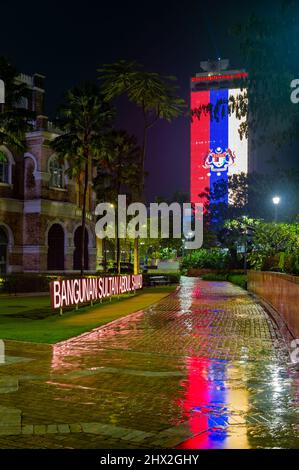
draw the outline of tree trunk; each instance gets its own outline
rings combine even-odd
[[[116,224],[116,258],[117,274],[120,274],[121,270],[121,266],[120,247],[119,230],[119,226],[118,209],[118,205],[116,205],[116,218],[115,216]]]
[[[103,266],[104,272],[106,275],[107,267],[107,247],[106,238],[103,238],[102,243],[103,243],[102,248],[103,246]]]
[[[145,180],[145,161],[146,153],[147,141],[147,137],[148,127],[145,125],[143,133],[143,143],[141,153],[140,168],[141,166],[141,180],[140,187],[139,191],[140,193],[139,197],[143,200],[138,202],[144,202],[144,198]]]
[[[88,160],[87,158],[85,165],[84,186],[83,196],[82,211],[82,223],[81,250],[80,271],[81,276],[83,276],[85,263],[84,264],[85,258],[85,238],[86,216],[86,201],[87,197],[88,181],[89,181],[88,174]]]
[[[145,175],[145,161],[147,141],[147,136],[148,128],[146,124],[145,123],[143,134],[143,143],[140,156],[140,166],[141,176],[139,190],[139,201],[137,202],[143,202],[144,204],[145,198],[144,191],[145,183],[144,185]],[[135,238],[134,241],[134,273],[135,275],[139,273],[139,238]]]

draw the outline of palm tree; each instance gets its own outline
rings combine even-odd
[[[148,132],[161,118],[170,122],[181,114],[185,105],[184,100],[177,96],[177,87],[175,84],[176,78],[171,76],[162,76],[157,73],[149,72],[144,71],[141,65],[129,61],[121,60],[112,64],[104,64],[99,70],[102,90],[106,100],[109,102],[115,98],[124,95],[139,108],[141,109],[143,118],[143,136],[140,151],[139,166],[140,166],[139,189],[138,194],[139,200],[144,200],[145,161],[147,148],[148,136]],[[139,271],[138,248],[138,239],[134,239],[134,271],[136,275]]]
[[[94,161],[99,158],[99,150],[103,136],[111,126],[112,120],[114,116],[114,111],[107,102],[104,102],[98,86],[92,83],[87,83],[67,91],[65,104],[60,108],[58,124],[63,134],[55,138],[50,144],[53,149],[56,153],[61,162],[67,161],[68,165],[67,173],[73,178],[76,177],[83,182],[82,208],[81,237],[81,248],[80,271],[82,277],[84,270],[84,253],[86,221],[86,211],[88,187],[92,176],[92,172]]]
[[[9,147],[24,151],[26,147],[25,140],[25,134],[30,128],[30,120],[34,119],[34,114],[21,107],[21,103],[24,98],[28,97],[29,90],[25,83],[21,83],[18,79],[18,73],[14,66],[12,66],[6,58],[0,56],[0,78],[5,82],[5,104],[0,104],[0,145],[6,145]]]
[[[119,227],[118,212],[118,195],[122,193],[130,194],[131,198],[138,188],[139,162],[140,149],[138,146],[136,136],[130,136],[125,130],[113,130],[107,133],[102,141],[101,150],[101,157],[98,175],[95,181],[95,186],[97,194],[99,200],[107,200],[107,195],[113,203],[116,209],[116,255],[117,273],[120,274],[120,239],[118,236]]]

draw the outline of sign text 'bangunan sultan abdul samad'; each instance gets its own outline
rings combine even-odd
[[[54,281],[50,283],[51,303],[52,309],[60,308],[96,301],[101,299],[134,291],[138,289],[142,288],[142,275],[123,275],[125,276],[102,277],[93,277],[74,279],[67,279]]]

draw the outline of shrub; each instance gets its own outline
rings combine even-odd
[[[248,255],[248,262],[251,268],[258,270],[268,271],[285,272],[295,274],[299,273],[298,257],[299,247],[299,223],[287,224],[281,224],[260,222],[256,227],[253,239],[252,251]]]
[[[286,254],[284,264],[284,268],[285,272],[298,275],[299,273],[299,258],[297,253],[292,253],[290,254]]]
[[[49,282],[53,280],[57,279],[58,276],[54,276],[41,274],[23,274],[9,274],[2,277],[1,288],[1,292],[12,293],[45,292],[49,292]]]
[[[228,281],[241,287],[246,290],[247,288],[247,276],[244,274],[228,274],[227,279]]]
[[[18,293],[49,292],[49,283],[57,279],[68,279],[77,278],[81,276],[78,274],[60,275],[40,274],[14,273],[16,274],[11,274],[3,275],[0,279],[0,292],[12,294]],[[93,275],[100,276],[110,276],[113,274],[109,273],[98,272],[94,274],[86,274],[85,277]]]
[[[172,248],[168,247],[164,248],[163,247],[160,251],[160,258],[161,260],[165,260],[174,259],[176,256],[176,250]]]
[[[225,273],[209,273],[202,275],[202,279],[211,281],[215,281],[219,282],[224,281],[228,281],[241,287],[244,289],[247,289],[247,278],[246,274],[239,274],[227,272]]]

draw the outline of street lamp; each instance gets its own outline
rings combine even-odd
[[[274,196],[272,199],[272,201],[274,205],[274,221],[277,222],[278,204],[279,206],[280,201],[280,197],[278,196]]]
[[[188,231],[186,235],[185,234],[184,247],[184,253],[185,251],[185,245],[186,241],[191,241],[194,237],[194,232],[192,231]],[[191,261],[191,249],[189,249],[189,258]]]

